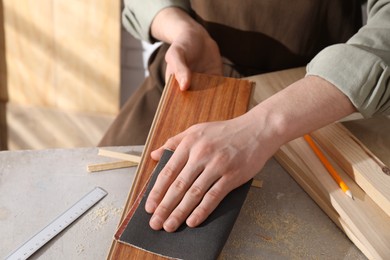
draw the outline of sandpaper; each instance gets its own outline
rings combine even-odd
[[[128,224],[119,237],[119,241],[156,254],[171,258],[186,259],[216,259],[220,253],[229,235],[246,197],[250,186],[250,181],[241,186],[229,193],[204,223],[195,228],[188,227],[185,223],[179,227],[176,232],[170,233],[163,230],[156,231],[150,228],[149,223],[151,215],[144,210],[146,200],[159,174],[173,153],[171,150],[165,150],[163,155],[153,172],[152,176],[139,204]]]

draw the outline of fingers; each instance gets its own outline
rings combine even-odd
[[[182,178],[177,179],[167,193],[163,200],[154,213],[150,221],[150,225],[153,229],[158,230],[163,229],[168,232],[173,232],[177,230],[181,224],[185,222],[190,227],[195,227],[205,221],[208,216],[212,213],[229,191],[229,190],[224,183],[223,179],[216,175],[202,174],[197,181],[195,181],[189,188],[189,183]],[[206,176],[206,178],[201,178],[202,176]]]
[[[171,158],[162,170],[158,176],[156,182],[151,191],[146,202],[145,206],[145,210],[149,213],[154,213],[157,207],[161,202],[164,197],[170,186],[177,177],[178,173],[184,168],[187,158],[188,154],[184,153],[174,153]],[[157,220],[156,218],[156,225],[151,226],[155,229],[158,229]],[[167,210],[170,208],[168,206]]]
[[[230,186],[220,174],[215,172],[210,166],[210,170],[200,168],[196,168],[194,163],[187,163],[187,164],[166,191],[165,194],[161,200],[160,192],[164,192],[164,189],[157,189],[155,194],[149,197],[150,201],[162,201],[153,206],[159,205],[155,209],[152,217],[150,221],[151,228],[158,230],[163,229],[169,232],[174,232],[182,223],[186,222],[188,226],[195,227],[204,221],[218,205],[230,190]],[[167,172],[171,172],[170,168]],[[161,183],[164,181],[160,179]]]
[[[210,189],[204,196],[200,204],[196,207],[188,218],[187,217],[186,224],[190,227],[195,227],[205,221],[208,216],[212,213],[222,200],[226,196],[230,190],[227,186],[224,178],[220,178]]]
[[[219,184],[220,176],[215,174],[211,174],[205,171],[199,177],[191,186],[187,191],[179,204],[172,212],[162,226],[166,231],[171,232],[175,231],[183,222],[187,222],[187,225],[191,227],[196,227],[206,219],[222,200],[226,193],[224,189],[220,189],[221,185]]]
[[[167,191],[164,197],[161,202],[156,209],[150,222],[150,226],[154,229],[158,230],[162,228],[169,232],[175,231],[185,220],[194,207],[199,203],[201,197],[197,201],[195,205],[191,207],[182,207],[183,204],[187,204],[193,201],[188,201],[185,197],[187,193],[193,189],[191,186],[198,176],[202,173],[203,169],[199,168],[195,168],[189,163],[188,163],[174,181]],[[195,193],[203,196],[203,192],[197,192],[201,189],[199,187]]]

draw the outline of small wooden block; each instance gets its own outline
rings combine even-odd
[[[136,155],[129,154],[117,152],[112,151],[99,148],[98,155],[107,157],[112,158],[119,159],[136,163],[140,163],[141,159],[141,157]]]
[[[253,179],[251,186],[254,187],[258,188],[262,188],[263,184],[263,180],[259,180]]]
[[[135,166],[139,165],[138,164],[138,163],[127,161],[119,161],[115,162],[112,162],[96,164],[92,164],[87,166],[87,171],[92,173],[93,172],[103,171],[108,170],[123,168]]]

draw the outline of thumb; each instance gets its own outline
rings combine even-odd
[[[183,51],[180,51],[176,48],[172,47],[166,54],[165,58],[167,63],[167,74],[169,68],[169,73],[175,74],[174,75],[176,79],[179,84],[180,89],[183,91],[188,89],[190,85],[191,76],[191,72],[189,68],[186,60]]]
[[[158,161],[159,161],[163,153],[164,149],[164,147],[161,147],[157,149],[153,151],[152,151],[150,155],[153,160]]]
[[[175,151],[177,147],[178,147],[182,140],[185,135],[186,132],[184,131],[170,138],[166,141],[164,145],[153,151],[152,151],[150,155],[153,160],[159,161],[165,149],[169,149],[170,150]]]
[[[191,73],[188,67],[183,63],[179,63],[178,65],[177,63],[177,69],[175,72],[175,77],[177,81],[179,84],[180,90],[184,91],[188,89],[190,86],[191,77]]]

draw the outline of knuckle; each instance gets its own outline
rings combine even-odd
[[[162,216],[162,217],[167,215],[167,214],[171,212],[171,211],[170,207],[169,207],[163,203],[161,203],[158,207],[155,214],[158,215]]]
[[[169,137],[171,138],[168,138],[165,144],[167,145],[165,146],[169,146],[168,147],[173,144],[175,144],[175,140],[177,140],[173,137]]]
[[[209,210],[205,207],[203,205],[199,205],[196,209],[193,214],[197,216],[198,218],[203,219],[209,215],[210,211],[211,210]]]
[[[176,191],[181,193],[182,192],[186,191],[188,186],[188,182],[186,182],[183,178],[179,177],[174,181],[173,186],[173,187]]]
[[[203,197],[204,193],[204,192],[203,188],[197,185],[193,185],[189,190],[189,195],[197,200],[199,200]]]
[[[159,201],[157,200],[161,197],[162,193],[161,191],[155,188],[153,188],[148,196],[148,201]]]
[[[159,176],[163,177],[164,178],[171,179],[175,177],[175,168],[168,164],[163,168],[163,169],[160,174]]]
[[[171,215],[171,217],[175,218],[179,221],[180,221],[186,217],[187,217],[188,213],[182,208],[181,207],[177,207]]]
[[[205,196],[207,196],[207,199],[210,203],[215,204],[219,202],[223,196],[224,192],[221,189],[214,187],[213,188],[209,190]]]

